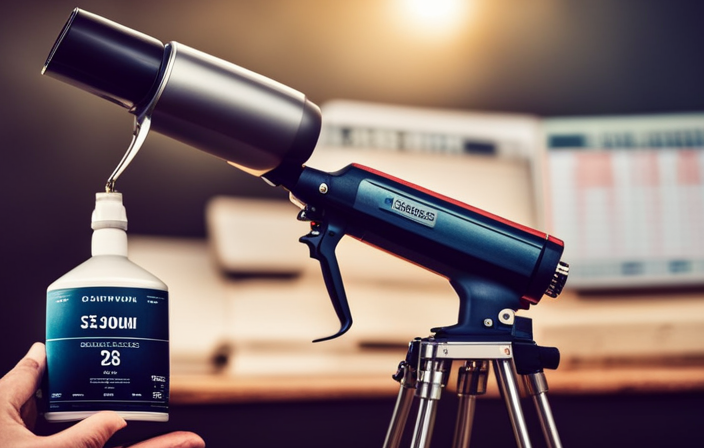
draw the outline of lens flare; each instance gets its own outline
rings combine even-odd
[[[468,10],[472,2],[468,0],[399,0],[399,8],[402,12],[401,16],[406,24],[412,28],[414,34],[420,34],[425,36],[432,35],[440,36],[453,34],[459,30],[466,21],[468,14]]]
[[[420,18],[429,21],[440,21],[445,22],[451,20],[460,9],[463,2],[460,0],[406,0],[410,12]]]

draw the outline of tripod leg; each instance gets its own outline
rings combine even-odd
[[[479,361],[468,361],[459,369],[458,382],[458,393],[459,401],[455,433],[452,448],[465,448],[469,447],[471,436],[475,406],[476,396],[486,393],[486,389],[488,369],[488,361],[483,360]]]
[[[435,419],[437,404],[437,399],[422,398],[420,402],[413,440],[411,446],[414,448],[429,448]]]
[[[420,402],[413,439],[411,446],[414,448],[429,448],[435,419],[437,404],[447,380],[448,365],[451,365],[451,361],[447,360],[424,359],[419,374],[416,395],[420,397]]]
[[[412,367],[406,363],[402,362],[397,373],[394,377],[398,379],[400,383],[400,388],[390,424],[383,447],[386,448],[398,448],[402,437],[414,396],[416,382],[414,373]]]
[[[548,448],[561,448],[562,446],[547,397],[548,388],[546,379],[543,372],[529,374],[524,376],[524,380],[527,387],[528,391],[533,397],[540,420],[542,429]]]
[[[512,425],[518,448],[531,448],[530,440],[520,401],[520,397],[517,383],[514,374],[514,367],[511,359],[494,359],[493,364],[496,377],[501,393],[504,398]]]

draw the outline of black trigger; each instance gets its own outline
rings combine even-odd
[[[319,231],[310,230],[312,231],[310,233],[299,238],[299,242],[300,242],[308,246],[310,253],[310,258],[319,259],[318,255],[319,253],[319,247],[321,239]]]

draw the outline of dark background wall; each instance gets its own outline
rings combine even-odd
[[[40,74],[41,66],[71,10],[78,6],[166,41],[173,39],[256,71],[300,90],[316,103],[341,98],[421,106],[555,115],[704,111],[704,27],[700,26],[704,8],[699,1],[629,0],[556,1],[467,0],[468,11],[447,35],[433,35],[404,17],[399,0],[360,0],[341,2],[318,0],[211,0],[189,1],[178,0],[50,1],[25,0],[4,3],[0,15],[0,97],[3,103],[0,124],[0,373],[7,371],[35,340],[43,340],[45,289],[49,283],[89,256],[90,220],[94,193],[101,190],[131,139],[132,117],[116,106]],[[117,185],[124,194],[133,233],[198,237],[204,236],[203,205],[211,195],[285,196],[279,192],[215,159],[152,133],[142,151]]]

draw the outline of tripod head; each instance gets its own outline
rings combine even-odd
[[[223,159],[249,173],[287,189],[302,208],[298,219],[311,221],[311,232],[300,240],[310,247],[310,255],[320,262],[325,283],[340,322],[340,331],[319,341],[340,336],[352,326],[352,318],[335,254],[336,245],[345,234],[448,278],[460,298],[458,324],[432,330],[440,335],[502,338],[513,326],[515,311],[538,303],[544,294],[558,296],[567,278],[567,265],[559,261],[564,248],[561,240],[360,165],[350,165],[332,174],[303,166],[316,146],[321,124],[320,110],[301,93],[235,65],[177,43],[163,44],[155,39],[77,8],[72,14],[48,57],[43,72],[123,106],[138,118],[149,116],[152,129]]]

